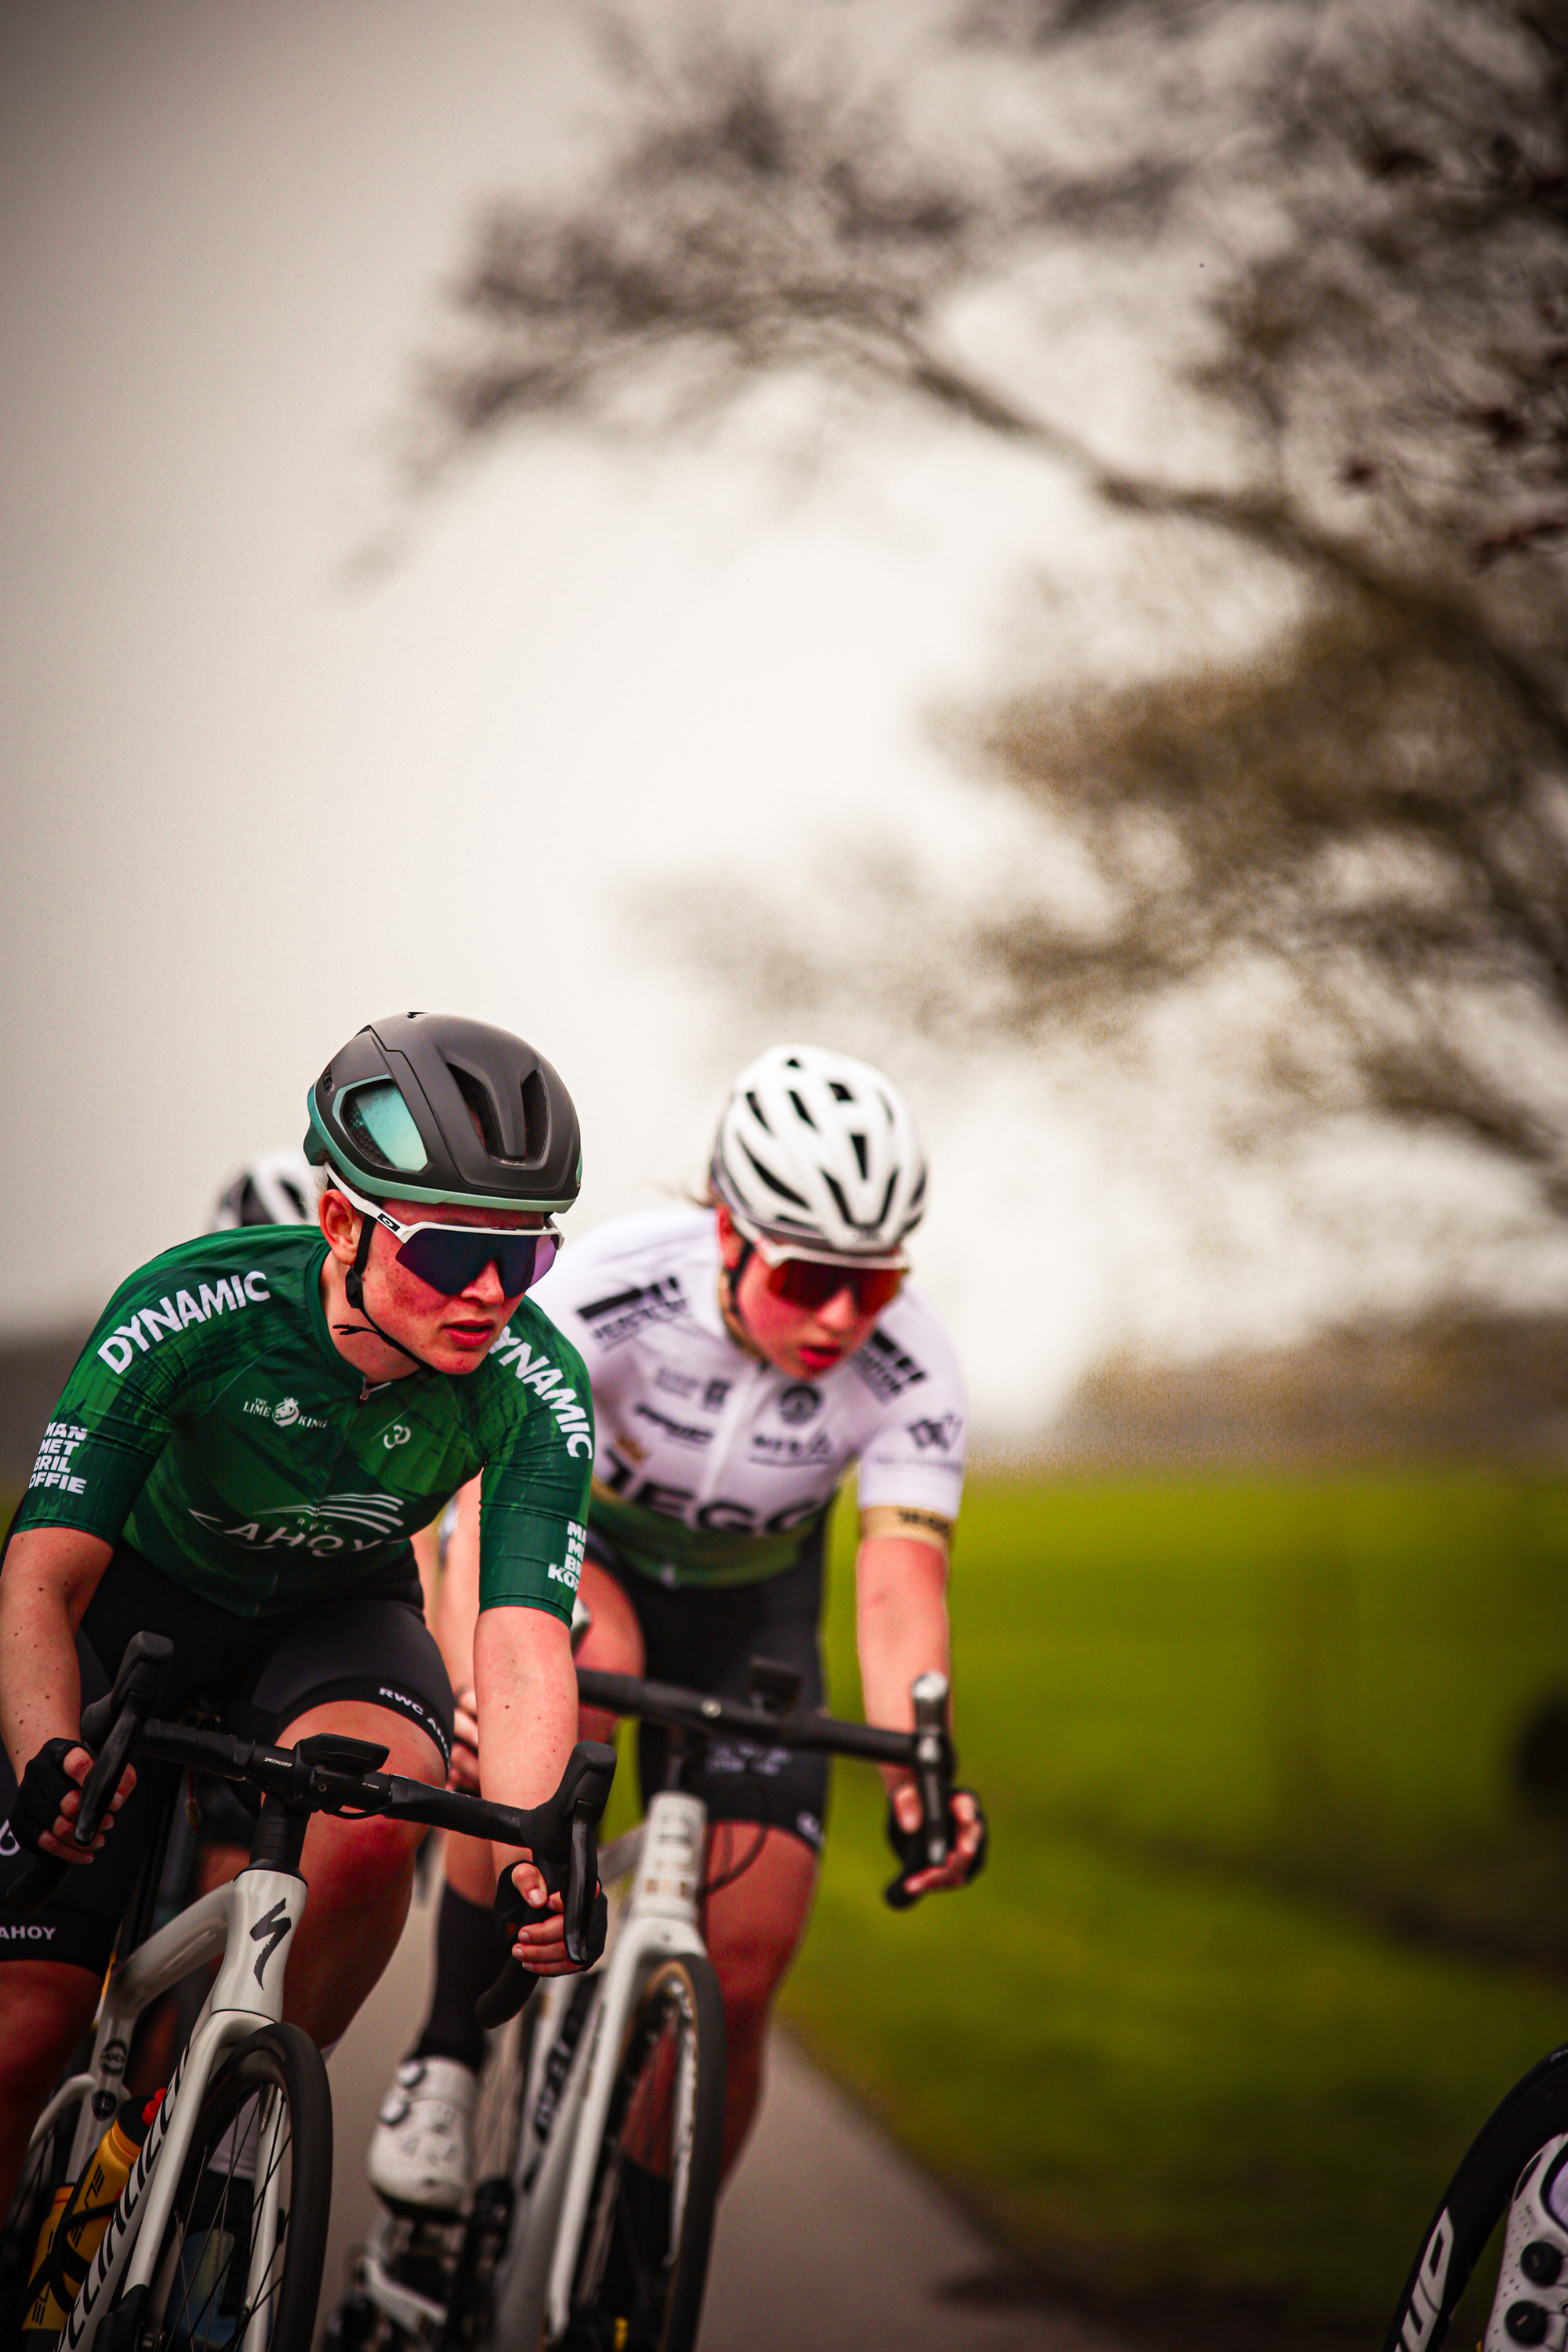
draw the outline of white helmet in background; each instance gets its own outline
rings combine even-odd
[[[216,1205],[209,1230],[217,1231],[249,1225],[309,1223],[315,1222],[320,1183],[302,1150],[281,1148],[256,1156],[227,1186]]]
[[[813,1047],[784,1045],[767,1051],[740,1074],[721,1120],[711,1163],[711,1186],[746,1238],[788,1254],[899,1266],[906,1263],[901,1244],[923,1214],[926,1175],[924,1150],[913,1115],[895,1087],[877,1070],[847,1055]]]

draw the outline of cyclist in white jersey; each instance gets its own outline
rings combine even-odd
[[[914,1118],[887,1079],[857,1060],[808,1048],[778,1047],[742,1072],[721,1120],[712,1159],[710,1203],[619,1218],[573,1244],[537,1287],[536,1299],[581,1354],[592,1380],[597,1435],[582,1593],[593,1613],[581,1663],[746,1697],[754,1654],[797,1666],[807,1707],[825,1700],[818,1634],[826,1515],[847,1469],[858,1462],[858,1635],[867,1719],[907,1727],[915,1677],[950,1665],[945,1575],[964,1470],[965,1402],[954,1352],[933,1307],[906,1278],[906,1240],[924,1209],[925,1160]],[[827,1759],[715,1742],[698,1780],[711,1820],[709,1880],[745,1867],[708,1898],[705,1933],[725,1997],[729,2064],[725,2161],[733,2161],[756,2107],[767,2017],[810,1911],[826,1809]],[[463,1841],[450,1842],[430,2019],[385,2102],[369,2155],[370,2179],[390,2201],[440,2210],[460,2204],[469,2186],[468,2129],[482,2043],[471,2003],[496,1971],[488,1877]],[[459,1701],[453,1778],[477,1781],[471,1671],[477,1494],[459,1496],[436,1626]],[[973,1792],[958,1791],[950,1862],[909,1878],[915,1891],[964,1883],[984,1856],[984,1823]],[[891,1817],[905,1833],[919,1828],[920,1802],[907,1774],[888,1770]],[[638,1746],[644,1791],[660,1785],[664,1734],[645,1724]],[[584,1711],[583,1730],[605,1737],[605,1720]]]

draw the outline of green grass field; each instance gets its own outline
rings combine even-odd
[[[903,2139],[1043,2267],[1116,2292],[1258,2294],[1302,2325],[1384,2322],[1450,2167],[1510,2080],[1568,2032],[1568,1837],[1523,1811],[1510,1771],[1521,1724],[1542,1696],[1568,1688],[1568,1493],[1496,1475],[1422,1478],[1050,1485],[981,1482],[966,1504],[952,1590],[961,1751],[993,1819],[994,1863],[975,1888],[898,1918],[878,1898],[890,1867],[872,1777],[843,1768],[818,1913],[784,2002],[793,2024]],[[854,1710],[849,1512],[840,1513],[829,1633],[836,1706]]]

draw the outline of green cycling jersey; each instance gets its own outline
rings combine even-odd
[[[15,1524],[18,1529],[62,1525],[130,1544],[175,1581],[237,1614],[263,1617],[341,1593],[394,1557],[463,1484],[482,1469],[480,1607],[520,1602],[569,1618],[579,1573],[594,1445],[592,1399],[580,1357],[539,1308],[525,1298],[483,1362],[461,1377],[421,1371],[374,1386],[335,1347],[321,1298],[327,1244],[312,1228],[248,1227],[185,1243],[147,1264],[117,1290],[66,1384]]]

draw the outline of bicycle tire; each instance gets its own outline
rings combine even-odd
[[[147,2352],[198,2352],[241,2343],[252,2317],[268,2310],[268,2352],[309,2352],[315,2326],[329,2224],[332,2158],[331,2105],[325,2068],[315,2043],[296,2025],[267,2026],[247,2038],[224,2063],[205,2092],[144,2307],[138,2315],[136,2341]],[[248,2198],[242,2182],[212,2160],[233,2126],[250,2133],[260,2119],[270,2128],[269,2099],[280,2096],[286,2109],[275,2134],[268,2174],[258,2174]],[[251,2252],[267,2179],[274,2171],[279,2178],[279,2240],[255,2294],[250,2285]]]
[[[1384,2352],[1440,2352],[1450,2321],[1482,2252],[1508,2209],[1521,2172],[1543,2143],[1568,2130],[1568,2044],[1551,2053],[1512,2086],[1475,2138],[1456,2171],[1424,2238],[1384,2340]]]
[[[658,1964],[642,1990],[617,2061],[563,2345],[576,2352],[691,2352],[700,2315],[720,2179],[725,2110],[725,2038],[722,2003],[717,1975],[706,1958],[695,1955]]]

